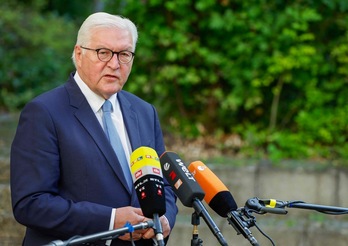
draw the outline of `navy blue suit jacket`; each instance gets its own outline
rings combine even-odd
[[[39,96],[27,104],[21,114],[16,134],[11,149],[11,190],[13,210],[16,220],[27,227],[25,239],[23,245],[42,245],[58,239],[65,240],[75,235],[87,235],[108,230],[112,208],[127,206],[139,207],[136,193],[127,190],[126,182],[117,158],[103,131],[101,126],[90,106],[71,75],[67,83]],[[162,133],[156,111],[154,107],[132,94],[125,91],[119,91],[118,97],[132,149],[145,146],[155,149],[159,156],[165,151]],[[173,228],[177,211],[175,196],[169,184],[165,180],[166,210],[166,216],[169,221],[171,228]],[[112,245],[130,245],[130,243],[115,239]],[[136,245],[148,245],[145,240],[140,240]]]

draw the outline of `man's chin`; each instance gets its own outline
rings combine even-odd
[[[118,86],[117,87],[109,88],[108,89],[103,91],[103,97],[105,98],[109,98],[113,95],[119,92],[120,90],[121,92],[122,87]]]

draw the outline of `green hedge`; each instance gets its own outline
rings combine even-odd
[[[66,81],[69,73],[74,68],[70,59],[76,39],[76,35],[77,29],[74,23],[58,16],[53,13],[41,13],[33,6],[28,6],[12,1],[0,0],[0,55],[1,59],[0,64],[0,109],[4,109],[12,111],[22,108],[26,102],[35,96]]]
[[[348,30],[348,2],[344,0],[312,0],[278,1],[255,0],[243,1],[221,0],[152,0],[144,1],[132,0],[124,1],[105,0],[96,2],[102,3],[105,11],[126,16],[137,24],[139,31],[139,40],[132,73],[125,88],[153,103],[157,106],[164,130],[188,138],[196,138],[200,136],[212,136],[218,144],[216,148],[226,151],[231,147],[223,141],[230,136],[238,136],[242,142],[232,148],[245,157],[265,157],[274,159],[295,158],[321,158],[345,161],[348,157]],[[81,16],[76,16],[76,7],[70,7],[63,15],[80,21],[68,21],[62,18],[62,3],[57,2],[60,8],[59,15],[54,15],[55,5],[47,7],[44,0],[38,1],[41,5],[38,12],[30,12],[26,15],[3,7],[0,11],[0,34],[2,43],[0,47],[1,63],[1,97],[0,106],[7,109],[20,108],[28,99],[51,86],[63,82],[72,66],[69,60],[75,38],[76,26],[80,25]]]
[[[128,1],[124,11],[125,15],[136,21],[140,31],[140,36],[135,65],[135,70],[128,86],[130,90],[143,95],[157,104],[166,127],[187,137],[195,137],[203,135],[214,135],[217,140],[223,140],[228,134],[238,134],[244,140],[239,150],[246,156],[269,157],[273,159],[290,158],[317,158],[348,159],[348,85],[348,1],[224,1],[210,0],[136,1]],[[220,148],[224,149],[227,145],[221,144]]]

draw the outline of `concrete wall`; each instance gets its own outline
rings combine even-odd
[[[348,207],[347,186],[348,188],[348,170],[330,169],[314,170],[317,168],[308,168],[308,164],[305,163],[298,168],[276,168],[260,163],[249,163],[249,166],[237,168],[233,167],[208,165],[213,171],[228,187],[240,207],[250,198],[257,197],[261,199],[272,198],[285,201],[294,200],[302,200],[307,203],[331,206]],[[322,246],[332,245],[339,246],[348,245],[348,215],[324,215],[316,211],[292,208],[288,208],[288,215],[277,215],[269,214],[259,215],[255,214],[257,225],[274,240],[275,245],[288,246]],[[0,159],[0,246],[13,246],[20,245],[22,236],[25,229],[14,221],[10,206],[10,192],[8,184],[9,179],[8,159]],[[180,201],[178,201],[179,211],[177,222],[169,242],[168,246],[178,246],[191,245],[192,233],[191,217],[194,212],[192,208],[183,207]],[[231,245],[251,245],[242,235],[238,235],[226,219],[219,217],[205,205],[227,241]],[[199,227],[199,236],[203,241],[203,245],[213,246],[219,244],[217,240],[206,225],[205,221],[201,217]],[[252,227],[251,231],[261,245],[272,245],[269,240],[259,233],[256,227]]]

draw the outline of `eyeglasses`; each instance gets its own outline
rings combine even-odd
[[[80,47],[87,50],[95,51],[97,52],[97,56],[100,61],[107,62],[111,60],[116,53],[118,61],[123,64],[127,64],[127,63],[131,62],[134,57],[135,53],[134,53],[130,51],[122,50],[124,51],[115,52],[107,48],[105,48],[93,49],[81,46]]]

